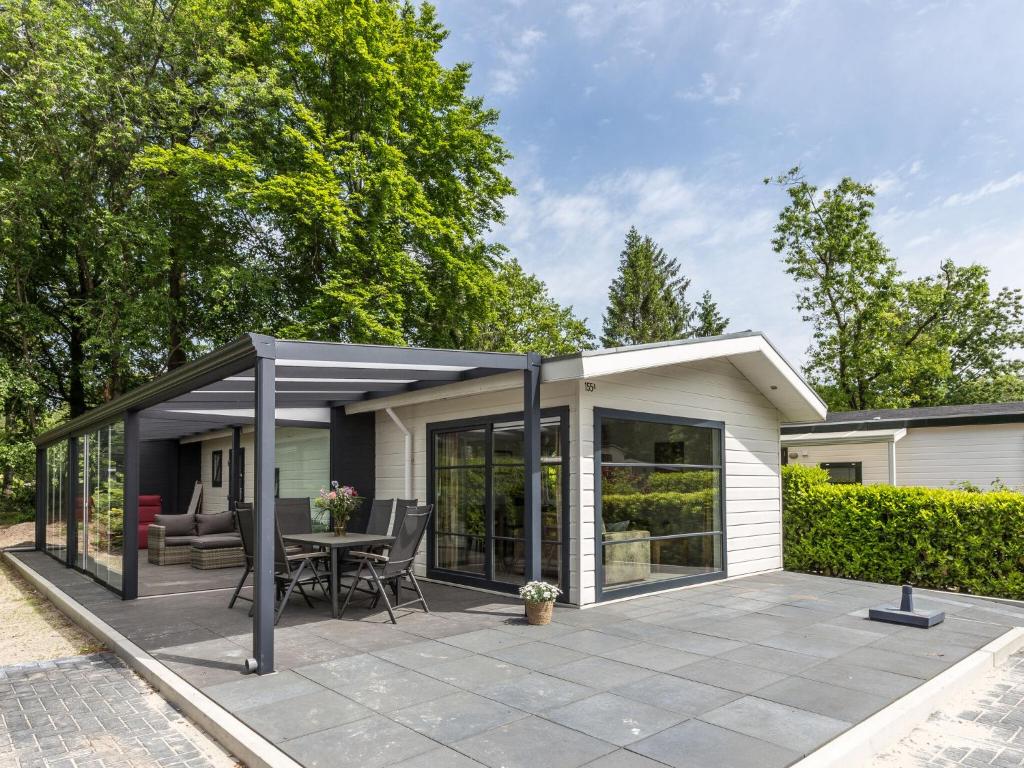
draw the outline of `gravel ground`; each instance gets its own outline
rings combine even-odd
[[[4,526],[0,525],[0,549],[18,546],[31,546],[34,542],[34,522],[26,522],[13,525]]]

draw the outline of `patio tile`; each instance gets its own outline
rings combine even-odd
[[[533,670],[539,670],[562,665],[588,657],[587,653],[544,642],[527,642],[514,646],[486,652],[489,656]]]
[[[666,675],[646,679],[615,688],[612,692],[636,701],[653,705],[686,717],[692,717],[713,709],[740,698],[740,694],[723,688],[670,675]]]
[[[773,743],[780,746],[807,754],[849,728],[852,723],[751,696],[747,696],[705,713],[699,718],[706,722]]]
[[[494,627],[499,630],[522,636],[531,641],[538,640],[542,641],[554,637],[577,631],[577,627],[554,620],[546,625],[530,625],[524,617],[514,617],[505,620]]]
[[[761,698],[852,723],[863,720],[891,703],[892,699],[875,693],[858,691],[800,677],[795,676],[760,689],[756,695]]]
[[[697,720],[690,720],[632,745],[629,749],[676,768],[692,768],[697,765],[703,768],[779,768],[789,765],[799,758],[801,754],[760,739],[739,733]]]
[[[243,709],[237,712],[238,717],[263,736],[275,742],[294,738],[364,718],[373,714],[371,710],[332,691],[318,689],[316,693],[299,696]]]
[[[601,693],[546,712],[542,717],[619,746],[623,746],[656,733],[678,723],[684,718],[672,712],[609,693]]]
[[[752,693],[763,687],[787,679],[787,674],[719,658],[705,658],[672,671],[672,674],[687,679],[746,694]]]
[[[837,658],[840,662],[928,680],[935,676],[950,666],[955,660],[944,660],[901,653],[870,647],[860,647]]]
[[[654,674],[651,670],[600,657],[589,657],[547,670],[549,674],[574,682],[603,690],[617,687],[638,680],[650,677]]]
[[[392,765],[392,768],[480,768],[481,764],[447,747],[443,746]]]
[[[413,643],[379,651],[374,651],[373,655],[395,664],[419,671],[426,666],[464,657],[471,655],[470,651],[433,640],[422,640]]]
[[[328,688],[337,690],[350,685],[360,684],[368,680],[398,674],[406,670],[402,667],[366,653],[307,666],[295,668],[293,671]]]
[[[462,659],[457,659],[424,668],[424,673],[436,679],[466,690],[475,690],[528,674],[527,669],[485,656],[472,656]]]
[[[920,686],[923,682],[921,678],[903,675],[891,672],[854,665],[835,660],[831,660],[802,671],[799,676],[809,679],[848,689],[873,693],[893,699],[898,698]]]
[[[485,653],[490,651],[525,643],[527,639],[514,634],[490,628],[485,628],[446,637],[440,641],[475,653]]]
[[[667,672],[706,658],[705,656],[659,645],[641,642],[635,645],[598,654],[602,657],[660,672]]]
[[[638,640],[625,638],[592,629],[585,629],[551,638],[547,642],[588,653],[596,654],[623,648],[636,643]]]
[[[390,717],[400,723],[420,733],[444,744],[450,744],[454,742],[527,716],[524,712],[469,692],[458,692],[451,695],[435,698],[431,701],[393,712]]]
[[[668,647],[708,656],[715,656],[742,647],[745,643],[698,632],[683,630],[674,630],[650,642]]]
[[[612,745],[573,730],[533,716],[528,717],[457,742],[454,748],[477,761],[493,768],[576,768],[614,750]]]
[[[411,670],[402,669],[397,673],[392,675],[376,676],[337,687],[338,692],[373,710],[380,712],[388,712],[419,704],[457,692],[457,689],[443,682]]]
[[[478,694],[526,711],[537,714],[553,707],[561,706],[597,693],[595,689],[545,674],[535,672],[515,679],[499,683],[479,689]]]
[[[839,656],[864,644],[835,637],[830,638],[808,634],[804,632],[785,632],[773,636],[758,640],[759,645],[785,650],[825,659]]]
[[[308,768],[381,768],[431,750],[438,746],[435,742],[411,730],[380,715],[373,715],[363,719],[280,743],[281,749]]]
[[[664,768],[664,763],[656,761],[625,749],[619,749],[587,764],[584,768]]]
[[[208,687],[203,692],[223,707],[232,710],[269,704],[302,695],[316,695],[322,692],[321,686],[314,682],[291,671],[284,671],[276,674],[263,676],[247,675],[238,680]]]
[[[745,646],[720,654],[719,658],[731,660],[769,670],[790,674],[796,674],[814,665],[823,662],[821,658],[760,645],[745,645]]]

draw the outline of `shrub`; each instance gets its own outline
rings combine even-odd
[[[783,492],[784,559],[786,569],[885,583],[910,583],[918,586],[1019,599],[1024,598],[1024,494],[1006,491],[979,493],[955,490],[879,485],[832,485],[822,469],[788,465],[783,468]]]

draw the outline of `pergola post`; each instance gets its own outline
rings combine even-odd
[[[541,357],[533,352],[527,354],[528,364],[524,372],[524,409],[523,413],[524,425],[523,459],[524,473],[525,574],[527,581],[540,581],[542,574],[542,535],[540,450],[541,452],[540,389]]]
[[[122,600],[135,600],[138,595],[138,499],[140,487],[140,419],[138,411],[127,411],[124,416],[124,489],[122,571]]]
[[[275,432],[275,358],[258,356],[255,365],[255,537],[253,643],[253,653],[258,674],[268,674],[274,672],[274,599],[275,595],[274,562],[275,513],[274,506]]]
[[[35,507],[36,511],[35,526],[35,548],[44,552],[46,548],[47,516],[46,500],[47,490],[47,479],[46,448],[37,448],[35,466]]]
[[[229,483],[228,492],[228,505],[230,511],[234,511],[236,503],[239,499],[239,481],[241,474],[239,470],[238,463],[241,459],[241,426],[234,426],[232,429],[232,441],[228,464]]]

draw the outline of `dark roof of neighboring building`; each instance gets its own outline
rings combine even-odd
[[[908,408],[829,412],[824,423],[788,424],[783,426],[782,433],[840,431],[860,428],[867,429],[883,427],[931,427],[979,424],[1024,422],[1024,402],[1008,402]]]

